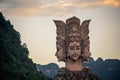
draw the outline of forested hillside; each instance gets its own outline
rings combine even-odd
[[[25,42],[23,45],[21,42],[20,37],[20,33],[15,30],[13,26],[10,22],[9,20],[5,20],[5,19],[1,12],[0,15],[0,79],[3,80],[49,80],[46,76],[41,73],[43,72],[38,72],[36,68],[36,66],[28,56],[29,54],[28,47],[27,49]]]

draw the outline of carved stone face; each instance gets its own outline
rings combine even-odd
[[[89,58],[91,54],[89,50],[89,45],[86,45],[83,50],[84,56],[84,60],[88,61]]]
[[[63,47],[58,44],[56,44],[57,50],[56,54],[54,55],[57,56],[58,61],[64,61],[64,52]]]
[[[88,38],[87,40],[85,40],[82,44],[83,48],[82,46],[82,51],[81,51],[83,55],[83,59],[86,61],[88,61],[89,58],[91,54],[89,50],[90,46],[90,42]]]
[[[75,61],[79,59],[81,55],[81,52],[80,43],[76,41],[71,42],[69,43],[67,56],[71,59]]]

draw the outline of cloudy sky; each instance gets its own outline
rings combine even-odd
[[[98,57],[102,57],[104,59],[109,59],[107,58],[114,59],[120,59],[120,31],[119,33],[120,27],[120,0],[0,0],[0,10],[6,18],[7,19],[9,19],[14,26],[14,27],[21,35],[21,39],[23,43],[26,43],[30,53],[29,55],[33,60],[36,63],[43,64],[47,64],[51,62],[53,62],[57,63],[61,66],[62,65],[63,67],[63,63],[58,63],[56,57],[55,58],[56,46],[56,27],[53,21],[54,20],[63,20],[65,23],[65,20],[73,16],[80,18],[81,22],[87,19],[91,19],[90,26],[89,25],[90,32],[89,37],[90,35],[90,50],[92,54],[92,55],[96,60]]]

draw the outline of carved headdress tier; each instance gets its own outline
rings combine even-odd
[[[57,39],[56,44],[57,51],[55,55],[57,56],[59,62],[60,61],[65,61],[65,46],[66,32],[66,26],[64,22],[60,20],[54,20],[54,22],[56,25],[56,34],[57,32],[56,41]]]
[[[69,24],[75,24],[80,25],[80,19],[74,16],[66,20],[66,25],[69,26]]]
[[[56,40],[56,44],[57,50],[56,55],[58,59],[58,61],[65,61],[69,58],[72,59],[73,57],[73,60],[77,60],[81,59],[82,61],[87,60],[88,60],[91,54],[89,50],[90,41],[89,40],[89,24],[90,20],[87,20],[83,21],[81,25],[80,24],[80,19],[74,16],[66,20],[66,25],[63,21],[59,20],[54,20],[54,22],[56,25],[56,31],[57,35]],[[71,45],[73,44],[70,42],[76,42],[74,46],[78,45],[80,45],[76,48],[80,50],[79,51],[80,55],[79,55],[75,53],[75,56],[73,53],[72,57],[70,54],[69,56],[69,48],[72,49]],[[80,57],[76,58],[74,57],[78,56]]]

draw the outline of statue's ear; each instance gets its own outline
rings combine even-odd
[[[89,22],[92,20],[86,20],[84,21],[83,21],[81,25],[81,30],[80,28],[81,32],[81,36],[82,40],[84,40],[88,38],[89,36],[88,37],[89,31]]]

